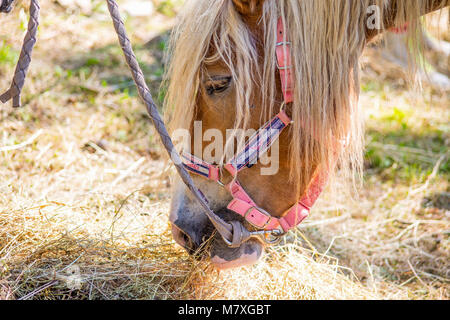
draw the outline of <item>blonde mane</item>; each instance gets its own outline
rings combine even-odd
[[[317,166],[328,167],[336,156],[340,172],[356,181],[362,176],[363,156],[363,124],[358,106],[359,84],[359,58],[367,41],[366,28],[368,7],[376,4],[381,9],[381,22],[390,0],[265,0],[261,22],[265,30],[264,49],[264,60],[258,56],[256,45],[251,33],[230,0],[187,0],[172,35],[168,58],[170,62],[166,77],[165,113],[170,116],[170,128],[190,128],[194,118],[201,77],[205,65],[220,60],[228,66],[236,89],[236,128],[245,128],[250,118],[251,95],[258,84],[263,96],[265,112],[261,115],[263,121],[274,115],[282,102],[278,100],[275,49],[277,20],[281,15],[287,27],[295,73],[295,98],[290,110],[294,121],[290,143],[291,178],[297,182],[298,193],[303,193]],[[408,20],[412,46],[415,51],[419,45],[418,19],[425,9],[425,1],[417,0],[399,1],[394,21],[399,26]]]

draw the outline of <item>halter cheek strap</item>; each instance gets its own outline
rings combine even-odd
[[[276,51],[277,67],[280,73],[281,85],[285,104],[293,102],[293,71],[292,67],[290,50],[291,42],[287,41],[287,35],[285,31],[286,30],[285,26],[281,17],[279,17],[277,25],[277,36]]]
[[[282,109],[275,117],[260,128],[248,141],[242,151],[239,152],[224,166],[231,175],[236,176],[241,171],[246,168],[249,168],[257,163],[261,155],[265,154],[276,140],[278,139],[282,131],[291,124],[291,119],[286,114]]]

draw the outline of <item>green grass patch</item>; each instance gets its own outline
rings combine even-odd
[[[7,66],[15,65],[18,59],[19,55],[19,51],[16,50],[11,47],[4,42],[6,41],[2,41],[1,43],[0,41],[0,65],[9,65]]]

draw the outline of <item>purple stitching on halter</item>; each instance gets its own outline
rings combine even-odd
[[[210,174],[210,170],[209,166],[202,161],[198,159],[191,155],[184,153],[182,153],[183,166],[187,169],[187,170],[202,176],[209,178]]]

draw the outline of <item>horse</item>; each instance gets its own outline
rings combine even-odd
[[[264,228],[274,220],[281,221],[294,204],[308,214],[310,207],[299,201],[317,181],[317,176],[324,172],[326,181],[332,181],[338,171],[352,187],[360,181],[363,167],[364,130],[358,105],[359,85],[359,59],[367,43],[387,29],[408,24],[408,34],[413,51],[420,49],[419,20],[421,16],[449,5],[449,0],[417,0],[407,1],[385,0],[298,0],[187,0],[179,15],[177,24],[172,33],[168,53],[168,66],[164,82],[165,95],[164,108],[173,135],[182,128],[189,136],[178,145],[194,152],[185,157],[193,179],[213,210],[227,222],[241,221],[246,227],[264,234]],[[216,269],[228,269],[256,263],[263,255],[266,245],[263,237],[253,237],[238,245],[231,245],[222,239],[184,184],[177,180],[173,183],[174,187],[169,217],[174,240],[197,259],[208,259]],[[280,114],[286,115],[288,127],[277,134],[277,150],[270,150],[275,156],[276,172],[264,174],[261,159],[245,166],[246,170],[229,170],[226,154],[237,155],[240,145],[248,146],[251,139],[240,136],[238,130],[251,130],[255,132]],[[247,218],[255,212],[266,219],[264,225],[257,225]],[[249,199],[238,203],[246,209],[236,209],[234,201]],[[282,54],[286,64],[280,67],[280,47]],[[212,144],[224,146],[211,151]],[[293,225],[299,222],[297,211]],[[230,189],[237,186],[238,195]],[[217,133],[214,141],[210,132]],[[286,102],[287,90],[290,96]]]
[[[337,169],[345,177],[353,178],[353,184],[362,177],[363,128],[358,105],[359,83],[359,59],[365,46],[373,37],[390,28],[408,24],[410,42],[414,52],[420,46],[419,19],[422,15],[449,5],[449,0],[416,0],[407,2],[392,0],[320,0],[187,0],[179,22],[172,35],[169,56],[170,63],[165,79],[167,93],[164,103],[173,130],[182,128],[188,135],[182,146],[190,151],[183,153],[186,168],[193,174],[192,178],[202,191],[202,199],[233,228],[231,241],[219,230],[220,224],[215,224],[219,237],[212,224],[213,216],[207,216],[185,186],[179,182],[175,183],[169,218],[174,240],[197,258],[209,257],[213,265],[220,269],[232,268],[255,263],[263,255],[265,244],[273,242],[267,236],[273,236],[277,239],[304,220],[326,183],[333,178]],[[275,170],[263,170],[262,157],[270,151]],[[1,0],[0,11],[7,12],[11,10],[13,1]],[[255,131],[247,137],[239,137],[242,129]],[[234,144],[235,139],[244,143],[244,151]],[[231,161],[226,159],[231,153]]]

